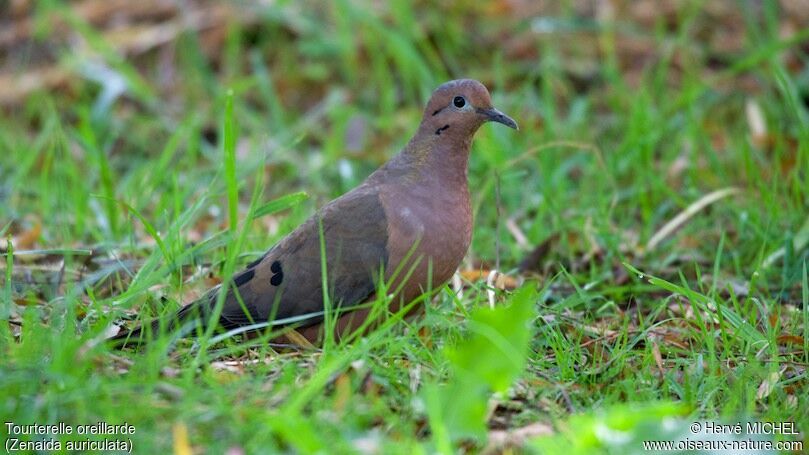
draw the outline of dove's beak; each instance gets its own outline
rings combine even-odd
[[[495,122],[500,123],[516,130],[519,129],[516,121],[507,115],[498,110],[494,108],[478,108],[477,112],[485,117],[487,121],[491,121]]]

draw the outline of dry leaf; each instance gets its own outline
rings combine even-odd
[[[550,425],[540,422],[536,422],[520,428],[509,430],[494,430],[489,432],[487,447],[481,452],[486,454],[497,453],[508,447],[521,447],[528,439],[540,436],[544,436],[553,434],[554,430]]]
[[[38,220],[33,223],[30,229],[23,231],[12,239],[12,243],[16,251],[17,250],[25,250],[33,248],[39,238],[42,231],[42,227],[41,222]]]
[[[333,408],[338,414],[342,414],[345,410],[347,404],[351,396],[351,381],[348,374],[342,373],[337,378],[334,383],[335,387],[335,396]]]
[[[756,396],[757,400],[761,400],[767,397],[771,394],[786,368],[783,368],[779,371],[770,373],[766,379],[759,385]]]
[[[663,226],[651,237],[643,251],[640,253],[647,253],[655,249],[657,245],[686,223],[691,218],[697,213],[706,207],[725,197],[738,194],[742,192],[739,188],[731,187],[726,188],[714,191],[703,196],[691,204],[684,210],[678,214]]]
[[[215,370],[220,371],[224,371],[240,375],[244,374],[243,362],[239,361],[230,360],[228,361],[214,361],[209,365]]]
[[[650,333],[647,338],[651,342],[652,352],[654,359],[661,377],[662,378],[665,372],[662,356],[658,342],[655,334]]]
[[[191,455],[193,454],[188,437],[188,431],[186,425],[183,423],[175,423],[172,429],[173,437],[173,450],[175,455]]]
[[[517,288],[521,284],[519,279],[498,272],[496,280],[493,282],[493,286],[502,290],[512,290]],[[462,278],[470,282],[483,281],[487,280],[492,272],[492,270],[480,269],[482,270],[466,270],[459,272]]]
[[[307,339],[296,330],[292,329],[284,333],[284,336],[292,343],[305,348],[309,349],[313,349],[314,345]]]
[[[800,336],[788,334],[782,334],[777,337],[777,343],[782,345],[786,345],[790,344],[802,347],[804,344],[804,338]]]
[[[752,143],[758,147],[764,147],[767,143],[767,129],[764,115],[757,101],[751,98],[746,101],[745,108],[745,112],[750,132]]]

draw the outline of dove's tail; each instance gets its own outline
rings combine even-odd
[[[162,333],[171,333],[193,321],[197,324],[203,324],[207,319],[204,315],[205,302],[197,301],[185,306],[176,313],[167,318],[158,318],[144,324],[131,330],[123,330],[114,336],[107,339],[110,342],[118,349],[135,346],[136,347],[156,338]]]

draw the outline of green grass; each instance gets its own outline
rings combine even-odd
[[[131,423],[137,453],[159,453],[184,447],[183,430],[195,452],[351,452],[372,446],[381,453],[481,451],[502,431],[542,422],[554,435],[523,442],[525,452],[569,452],[574,440],[579,453],[639,451],[639,439],[674,437],[660,425],[661,420],[794,421],[804,442],[809,428],[809,278],[809,141],[807,27],[786,38],[778,33],[787,13],[767,1],[758,16],[742,15],[739,51],[716,50],[703,36],[716,20],[694,3],[681,8],[670,22],[594,21],[566,7],[553,16],[521,16],[483,6],[445,6],[414,10],[402,0],[383,8],[342,0],[320,12],[289,2],[242,6],[251,19],[232,22],[219,49],[204,49],[201,36],[185,32],[170,42],[170,70],[160,49],[124,58],[102,33],[59,2],[44,2],[31,17],[45,25],[59,17],[87,46],[125,88],[120,97],[105,98],[111,89],[86,76],[91,60],[46,30],[37,38],[51,45],[59,66],[72,74],[70,90],[36,91],[0,117],[0,227],[4,256],[0,335],[0,420],[18,423]],[[409,140],[432,88],[455,76],[485,80],[496,106],[520,122],[519,132],[487,125],[476,135],[469,171],[475,214],[474,240],[463,269],[500,269],[526,281],[517,292],[496,291],[496,310],[489,310],[485,283],[469,283],[461,298],[448,288],[439,290],[423,317],[402,322],[394,317],[363,339],[330,342],[323,350],[280,351],[207,332],[200,339],[160,340],[139,351],[115,352],[100,341],[111,324],[169,314],[255,258],[327,201],[354,187]],[[694,212],[663,237],[654,235],[712,192],[735,187]],[[594,429],[603,424],[629,432],[631,447],[600,438]],[[632,37],[652,49],[638,68],[625,41]],[[766,136],[752,134],[750,116],[763,115]],[[517,266],[538,245],[545,249],[523,271]]]

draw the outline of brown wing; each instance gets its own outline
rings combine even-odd
[[[377,193],[372,186],[363,185],[326,205],[315,215],[279,242],[261,258],[233,277],[236,291],[231,290],[226,297],[219,323],[227,329],[263,322],[313,314],[297,323],[301,328],[322,322],[323,296],[319,224],[322,224],[327,264],[327,283],[333,306],[348,307],[362,303],[375,291],[377,275],[388,266],[387,238],[388,234],[386,215]],[[219,287],[211,290],[202,298],[182,308],[164,327],[173,330],[194,319],[205,325],[215,303]],[[122,332],[111,338],[120,348],[137,342],[147,325],[154,334],[160,330],[161,319],[129,331]]]
[[[229,328],[317,313],[323,311],[323,295],[319,219],[322,224],[325,247],[327,278],[330,298],[334,306],[345,307],[360,304],[375,291],[378,273],[388,265],[386,215],[378,196],[372,188],[363,186],[331,202],[282,240],[261,258],[233,277],[242,305],[232,290],[226,298],[220,321],[225,328]],[[307,326],[322,321],[322,316],[312,316],[299,324]],[[215,292],[206,304],[210,309],[215,301]]]

